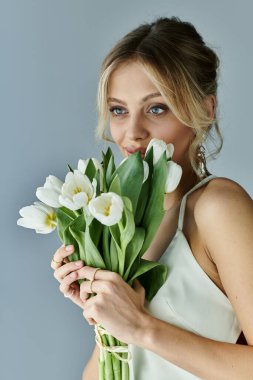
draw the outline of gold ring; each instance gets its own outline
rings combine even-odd
[[[102,268],[96,268],[95,273],[94,271],[93,277],[90,283],[90,292],[93,293],[92,287],[92,283],[96,280],[95,279],[96,272],[100,269]]]
[[[54,263],[61,264],[63,262],[61,261],[59,262],[54,259],[54,258],[53,256],[52,260]]]
[[[93,276],[93,280],[95,280],[95,276],[97,271],[101,269],[102,268],[96,268],[96,269]]]

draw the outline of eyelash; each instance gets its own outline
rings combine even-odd
[[[120,106],[113,106],[109,108],[109,112],[111,113],[112,117],[118,117],[123,116],[127,113],[118,114],[114,114],[114,111],[117,110],[124,110],[124,108]],[[168,110],[168,107],[166,105],[156,104],[149,108],[149,111],[154,108],[162,109],[164,111]],[[161,114],[156,114],[151,112],[151,114],[152,114],[156,117],[160,116],[164,114],[164,112],[160,113]]]

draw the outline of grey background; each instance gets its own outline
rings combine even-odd
[[[95,143],[94,132],[96,121],[96,92],[99,68],[105,54],[119,38],[142,22],[152,20],[158,16],[178,16],[182,19],[193,23],[207,42],[215,48],[221,58],[221,70],[219,95],[220,123],[225,139],[224,146],[219,158],[208,167],[216,175],[228,177],[240,183],[253,196],[252,161],[252,69],[253,65],[252,44],[252,6],[249,1],[214,1],[192,0],[170,1],[156,0],[130,1],[108,0],[104,1],[64,0],[0,0],[0,44],[1,48],[0,71],[1,165],[1,261],[0,290],[1,294],[0,339],[1,380],[81,379],[81,373],[94,347],[94,333],[83,317],[80,309],[62,296],[58,289],[58,284],[53,277],[50,262],[52,255],[59,245],[57,234],[39,235],[33,231],[15,226],[19,208],[34,203],[36,187],[43,185],[46,175],[53,174],[63,179],[67,170],[66,163],[76,166],[78,158],[96,157],[101,158],[100,151],[106,146]]]

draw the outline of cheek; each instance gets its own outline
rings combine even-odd
[[[117,145],[119,146],[119,148],[123,155],[126,155],[126,153],[123,149],[122,151],[121,144],[123,143],[124,135],[120,129],[110,124],[110,131],[112,138]]]
[[[123,137],[122,130],[121,132],[120,128],[116,128],[113,124],[110,124],[110,132],[112,137],[115,142],[115,143],[119,144]]]
[[[166,144],[171,143],[173,144],[175,149],[173,157],[173,158],[177,163],[185,155],[189,148],[191,142],[193,138],[194,134],[193,130],[190,128],[181,124],[177,124],[172,128],[168,128],[163,130],[157,137],[158,138],[165,140]]]
[[[173,155],[175,161],[180,161],[180,158],[183,158],[188,151],[189,149],[189,147],[194,136],[193,130],[192,130],[188,127],[183,127],[187,129],[183,129],[180,131],[175,138],[175,142],[174,143],[175,147],[175,151],[174,156]]]

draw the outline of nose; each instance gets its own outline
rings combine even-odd
[[[128,138],[129,141],[134,140],[142,139],[142,140],[147,138],[149,133],[145,124],[145,122],[141,116],[137,115],[131,115],[128,120],[128,122],[126,130],[126,134]]]

